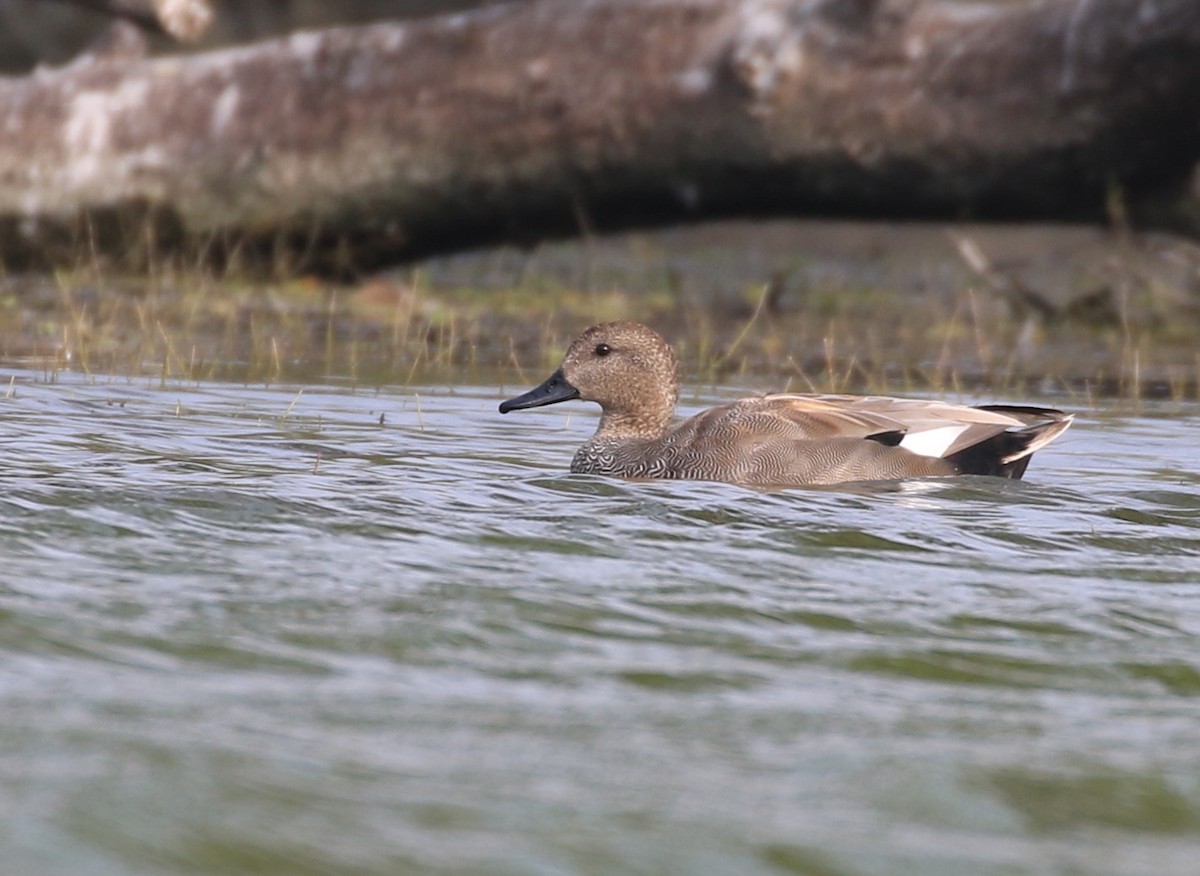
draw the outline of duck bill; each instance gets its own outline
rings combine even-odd
[[[498,407],[501,414],[511,411],[549,405],[578,398],[580,394],[578,390],[566,381],[560,368],[539,386],[523,394],[503,402]]]

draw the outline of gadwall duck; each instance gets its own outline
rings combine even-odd
[[[720,481],[757,486],[797,486],[922,477],[986,475],[1020,479],[1033,453],[1067,430],[1073,416],[1051,408],[998,405],[971,407],[938,401],[840,395],[774,394],[742,399],[710,409],[672,426],[678,393],[677,360],[668,343],[654,330],[635,322],[612,322],[591,326],[572,343],[559,369],[537,388],[500,404],[501,413],[577,399],[598,402],[603,410],[596,433],[575,454],[570,471],[628,478],[669,478]]]

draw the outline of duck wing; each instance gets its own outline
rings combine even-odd
[[[819,440],[835,438],[860,438],[901,447],[920,456],[949,459],[973,469],[972,457],[988,457],[1001,466],[1022,459],[1052,441],[1068,428],[1074,417],[1054,408],[1010,405],[969,406],[934,400],[828,394],[780,394],[746,399],[705,412],[701,417],[712,416],[714,425],[726,419],[725,428],[799,440]]]
[[[968,406],[939,401],[871,396],[820,395],[814,398],[832,406],[896,421],[903,433],[897,445],[913,454],[948,460],[962,473],[992,475],[1020,479],[1033,453],[1050,443],[1068,429],[1075,417],[1058,409],[1023,405],[994,405]]]
[[[774,394],[740,400],[704,411],[682,424],[699,440],[752,442],[766,440],[813,441],[842,438],[881,438],[883,443],[898,443],[908,428],[903,421],[867,407],[848,405],[841,402],[840,397],[791,394]]]

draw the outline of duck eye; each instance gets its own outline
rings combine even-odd
[[[612,350],[610,346],[604,343],[599,343],[594,350],[594,354],[599,357],[604,357],[610,354]]]

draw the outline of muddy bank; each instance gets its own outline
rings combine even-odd
[[[0,283],[0,355],[5,365],[80,370],[100,375],[158,374],[171,379],[231,378],[271,381],[335,378],[375,384],[422,380],[487,381],[506,370],[531,377],[554,363],[572,334],[592,321],[630,317],[652,323],[676,342],[692,379],[824,390],[954,390],[1069,392],[1095,396],[1196,398],[1200,391],[1200,249],[1169,237],[1125,236],[1092,228],[900,225],[779,221],[725,223],[648,233],[595,237],[523,251],[506,248],[440,259],[340,288],[305,278],[266,286],[165,265],[149,277],[118,278],[82,257],[79,269],[56,276],[9,276]]]

